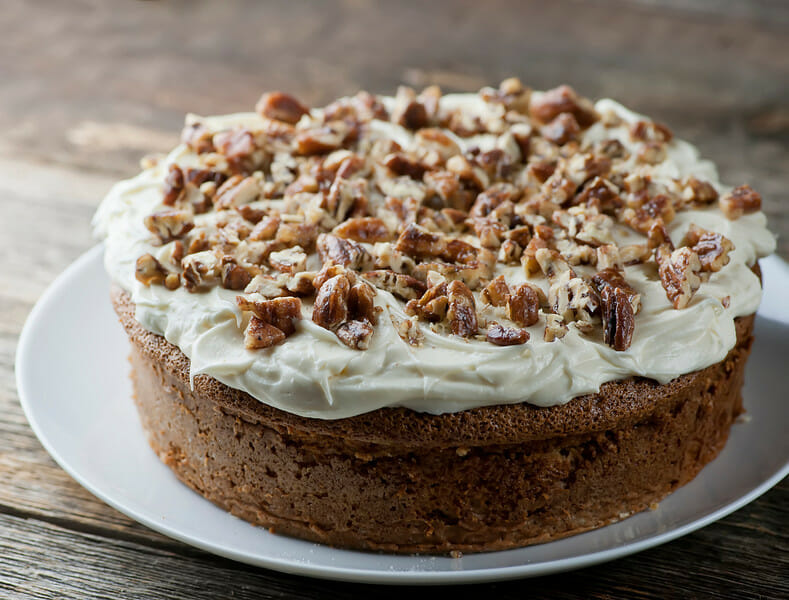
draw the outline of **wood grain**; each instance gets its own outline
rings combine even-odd
[[[140,526],[92,496],[55,465],[33,435],[18,404],[13,367],[17,336],[34,302],[57,274],[92,245],[90,219],[97,203],[118,176],[133,174],[141,154],[165,150],[175,142],[185,112],[218,113],[248,109],[264,89],[284,88],[315,104],[363,88],[384,92],[403,82],[416,86],[438,83],[447,91],[475,89],[513,74],[540,89],[566,80],[593,98],[607,94],[664,121],[717,162],[725,182],[750,182],[762,192],[773,230],[779,233],[779,253],[789,259],[789,43],[789,5],[783,2],[618,0],[539,2],[506,1],[437,3],[352,0],[293,2],[132,2],[4,0],[0,18],[0,190],[0,330],[0,597],[23,598],[293,598],[421,595],[419,591],[315,581],[258,569],[210,556]],[[610,564],[548,578],[452,589],[458,597],[542,598],[789,597],[788,482],[783,484],[723,521],[669,544]]]

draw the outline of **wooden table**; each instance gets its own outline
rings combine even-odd
[[[88,222],[98,202],[115,178],[132,175],[141,154],[165,150],[176,142],[184,112],[221,113],[250,108],[263,89],[285,89],[314,104],[363,88],[384,92],[403,81],[415,86],[438,82],[445,90],[472,90],[514,74],[538,89],[569,81],[588,96],[610,95],[669,124],[679,136],[695,141],[730,183],[748,182],[762,192],[773,230],[779,233],[779,254],[789,258],[789,102],[789,6],[776,0],[712,2],[655,1],[541,2],[372,3],[367,1],[262,3],[46,1],[3,0],[0,22],[0,245],[0,597],[69,598],[93,597],[124,598],[349,598],[360,594],[392,599],[419,591],[326,582],[278,574],[211,556],[146,529],[94,498],[54,464],[32,433],[18,404],[13,369],[18,333],[35,300],[62,269],[93,244]],[[548,597],[789,597],[788,481],[724,520],[670,544],[605,565],[553,577],[452,590],[456,594],[497,598]]]

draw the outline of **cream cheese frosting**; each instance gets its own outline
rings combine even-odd
[[[571,324],[565,338],[552,342],[543,341],[544,317],[528,330],[532,336],[527,344],[501,347],[482,341],[437,333],[426,323],[417,324],[425,338],[419,347],[402,340],[395,325],[406,318],[402,303],[385,290],[376,290],[375,303],[381,310],[369,348],[361,353],[342,344],[334,334],[306,318],[296,321],[296,332],[282,345],[248,351],[243,344],[242,313],[235,301],[238,292],[217,287],[201,294],[144,285],[135,278],[135,260],[146,252],[162,259],[167,247],[155,246],[143,222],[144,216],[163,208],[161,186],[170,164],[197,165],[197,155],[185,145],[179,145],[163,160],[133,178],[114,185],[94,216],[94,231],[105,240],[105,266],[113,281],[129,293],[141,325],[177,346],[191,360],[191,375],[206,374],[273,407],[302,416],[326,419],[349,417],[385,407],[403,407],[436,415],[487,405],[526,402],[539,406],[562,405],[577,396],[599,390],[601,384],[639,374],[665,384],[676,377],[721,361],[736,343],[734,318],[755,313],[761,299],[761,285],[751,268],[759,258],[774,252],[775,242],[761,211],[730,221],[715,207],[679,211],[666,228],[677,245],[692,224],[723,234],[735,244],[730,262],[701,285],[688,307],[676,311],[666,297],[653,262],[625,267],[627,282],[641,294],[642,307],[636,318],[636,331],[630,348],[619,352],[602,343],[601,333],[584,334]],[[678,139],[667,145],[667,157],[651,171],[653,180],[667,182],[692,175],[710,182],[722,194],[730,189],[720,183],[713,163],[701,159],[695,147]],[[599,113],[615,112],[624,122],[620,127],[605,127],[599,121],[582,133],[582,144],[613,137],[632,149],[628,125],[643,118],[611,100],[603,99],[594,106]],[[239,125],[254,129],[262,120],[253,112],[200,119],[209,129],[217,131]],[[388,122],[371,121],[374,135],[396,140],[404,149],[414,141],[412,132]],[[482,112],[485,107],[477,94],[443,95],[441,105]],[[522,267],[496,265],[511,285],[526,281],[545,288],[548,282],[543,277],[528,279]],[[462,149],[493,147],[495,136],[481,135],[468,138],[452,137]],[[634,234],[621,225],[613,231],[617,242],[629,243]],[[312,306],[306,301],[303,310],[308,316]]]

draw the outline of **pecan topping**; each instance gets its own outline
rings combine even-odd
[[[535,324],[539,320],[538,312],[540,305],[540,293],[531,285],[524,283],[517,286],[509,295],[506,301],[506,305],[507,315],[510,320],[522,327],[528,327]]]
[[[457,280],[450,282],[447,286],[447,298],[448,302],[447,313],[447,317],[452,333],[465,337],[469,337],[477,333],[478,327],[474,298],[470,290],[463,282]]]
[[[730,192],[720,198],[719,204],[722,211],[729,219],[737,219],[743,215],[759,211],[761,208],[761,196],[748,185],[743,185],[734,189]]]
[[[157,236],[158,240],[161,244],[167,243],[183,236],[194,228],[194,222],[190,213],[186,211],[178,210],[168,210],[159,212],[149,215],[144,218],[144,224],[146,228]]]
[[[571,114],[582,128],[587,128],[599,118],[590,101],[578,96],[572,88],[565,84],[554,89],[545,92],[538,96],[532,96],[530,104],[530,114],[539,121],[546,124],[562,113]]]
[[[139,257],[136,262],[135,271],[135,275],[136,279],[146,286],[153,284],[163,284],[168,273],[155,257],[148,253]]]
[[[168,169],[168,174],[164,182],[163,189],[163,204],[170,206],[174,206],[184,193],[185,189],[185,183],[183,171],[175,164],[171,164]]]
[[[656,248],[655,258],[659,266],[659,276],[668,298],[672,303],[675,309],[681,309],[687,306],[701,283],[699,276],[701,265],[699,258],[695,251],[687,247],[683,247],[672,251],[667,243]]]
[[[519,329],[502,326],[494,322],[489,326],[486,336],[487,341],[496,345],[501,346],[521,345],[527,342],[530,337],[529,333],[524,329]]]
[[[249,349],[256,349],[269,347],[281,343],[296,330],[295,321],[301,319],[301,300],[292,297],[263,300],[242,296],[236,296],[236,302],[241,310],[253,312],[252,316],[245,332],[245,346]]]
[[[389,270],[375,270],[362,273],[362,277],[377,287],[387,291],[404,300],[408,300],[420,298],[426,291],[426,287],[424,283],[408,275]]]
[[[640,295],[627,283],[622,275],[617,269],[608,268],[600,271],[593,276],[592,280],[599,294],[604,328],[604,342],[619,352],[630,347],[635,327],[635,315],[640,307]]]
[[[560,315],[549,313],[546,316],[546,324],[544,332],[544,341],[548,342],[552,342],[565,336],[568,330],[568,327]]]
[[[332,233],[339,237],[359,242],[367,243],[386,242],[392,240],[393,236],[382,219],[374,217],[363,217],[350,219],[342,223],[333,229]]]
[[[336,331],[337,336],[343,344],[353,349],[360,350],[365,350],[369,347],[369,343],[374,331],[372,325],[366,321],[351,320],[345,322],[338,327]]]
[[[366,249],[359,243],[341,238],[331,234],[319,234],[317,242],[317,248],[319,256],[324,263],[329,263],[342,265],[350,269],[356,270],[369,269],[373,263],[372,257]]]
[[[697,254],[701,265],[701,270],[707,272],[717,272],[730,261],[728,253],[734,249],[734,244],[727,238],[721,234],[706,230],[695,225],[691,225],[683,240],[682,246],[690,246],[693,251]]]
[[[687,306],[698,286],[727,265],[733,245],[724,235],[692,225],[676,250],[667,230],[679,211],[717,209],[733,220],[760,209],[761,197],[746,185],[720,196],[712,183],[690,176],[675,179],[662,165],[672,139],[671,131],[654,121],[622,119],[614,109],[599,115],[591,102],[566,85],[534,94],[515,77],[479,92],[478,102],[468,105],[445,99],[437,85],[418,91],[401,86],[392,102],[364,92],[312,111],[288,93],[270,92],[260,98],[251,124],[218,130],[214,122],[190,118],[181,135],[187,160],[164,164],[160,158],[144,164],[163,177],[161,203],[144,221],[153,249],[136,260],[135,275],[142,284],[200,292],[220,286],[244,292],[247,347],[270,347],[290,336],[301,313],[297,297],[313,306],[312,321],[334,333],[344,345],[361,350],[369,347],[381,307],[374,306],[377,289],[388,291],[386,303],[403,301],[407,319],[389,315],[399,335],[410,344],[419,344],[423,336],[418,320],[428,321],[432,330],[500,345],[525,344],[531,328],[545,315],[544,340],[563,338],[570,326],[588,335],[601,323],[604,342],[620,352],[631,345],[641,297],[625,282],[630,266],[655,260],[666,296],[676,309]],[[256,305],[275,300],[292,312],[285,323]],[[503,273],[515,280],[545,277],[547,281],[509,286]],[[521,277],[510,272],[521,263]],[[585,131],[599,120],[592,136]]]
[[[264,93],[256,105],[256,111],[263,116],[272,119],[291,124],[296,124],[302,116],[309,113],[308,109],[292,96],[281,92]]]
[[[348,298],[351,286],[348,276],[344,274],[339,274],[329,279],[320,286],[314,303],[312,319],[318,325],[326,329],[333,330],[348,319]]]
[[[280,297],[272,299],[260,299],[253,294],[248,296],[236,296],[236,302],[241,310],[251,312],[260,320],[278,329],[286,336],[293,334],[296,330],[295,321],[301,319],[301,299],[293,297]]]
[[[247,269],[239,265],[233,257],[229,256],[224,256],[221,262],[221,280],[223,288],[234,290],[244,290],[252,280],[252,276]]]
[[[205,291],[220,281],[220,263],[215,254],[210,251],[202,251],[187,256],[180,262],[183,269],[182,277],[184,285],[189,292]]]

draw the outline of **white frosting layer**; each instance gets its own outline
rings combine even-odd
[[[723,234],[736,244],[729,264],[700,286],[689,307],[675,311],[667,299],[653,263],[627,267],[626,278],[643,298],[631,347],[617,352],[603,343],[600,330],[584,335],[572,326],[562,341],[543,342],[544,319],[529,329],[532,338],[525,345],[500,347],[486,342],[436,334],[425,324],[419,325],[426,338],[420,347],[409,346],[398,334],[391,320],[405,318],[400,301],[379,289],[375,303],[383,308],[368,351],[355,351],[343,345],[335,335],[310,321],[308,303],[296,333],[281,345],[262,350],[246,350],[243,343],[242,316],[235,302],[236,292],[217,287],[206,293],[190,293],[182,288],[170,292],[162,286],[144,286],[134,278],[135,258],[147,252],[157,255],[163,251],[150,244],[151,235],[143,225],[144,215],[163,209],[161,187],[169,163],[196,164],[196,157],[184,146],[179,146],[159,165],[113,187],[93,219],[97,234],[106,239],[105,265],[113,280],[130,293],[138,320],[146,329],[163,336],[190,357],[192,374],[205,373],[234,388],[242,389],[266,404],[303,416],[330,419],[346,417],[394,405],[435,414],[458,411],[490,404],[527,402],[541,406],[560,405],[579,395],[596,391],[605,382],[639,374],[665,383],[678,376],[721,361],[736,342],[733,318],[757,311],[762,287],[748,266],[774,250],[775,243],[761,212],[732,221],[725,218],[717,208],[679,212],[667,229],[677,244],[691,223]],[[713,164],[699,158],[695,147],[676,139],[669,146],[668,157],[653,176],[656,181],[693,175],[711,182],[723,193]],[[208,127],[219,129],[241,124],[253,127],[260,122],[255,113],[206,118]],[[617,136],[625,146],[632,146],[626,127],[607,130],[598,122],[583,135],[587,141]],[[398,126],[374,121],[379,134],[393,137],[403,146],[410,144],[411,134]],[[641,118],[608,99],[597,102],[597,111],[613,110],[629,122]],[[477,95],[449,95],[441,102],[476,107],[481,102]],[[526,279],[522,268],[506,267],[503,271],[512,284]],[[478,136],[470,140],[456,139],[463,146],[492,144],[492,137]],[[721,302],[724,297],[731,299],[727,309]],[[541,276],[532,283],[546,284]]]

